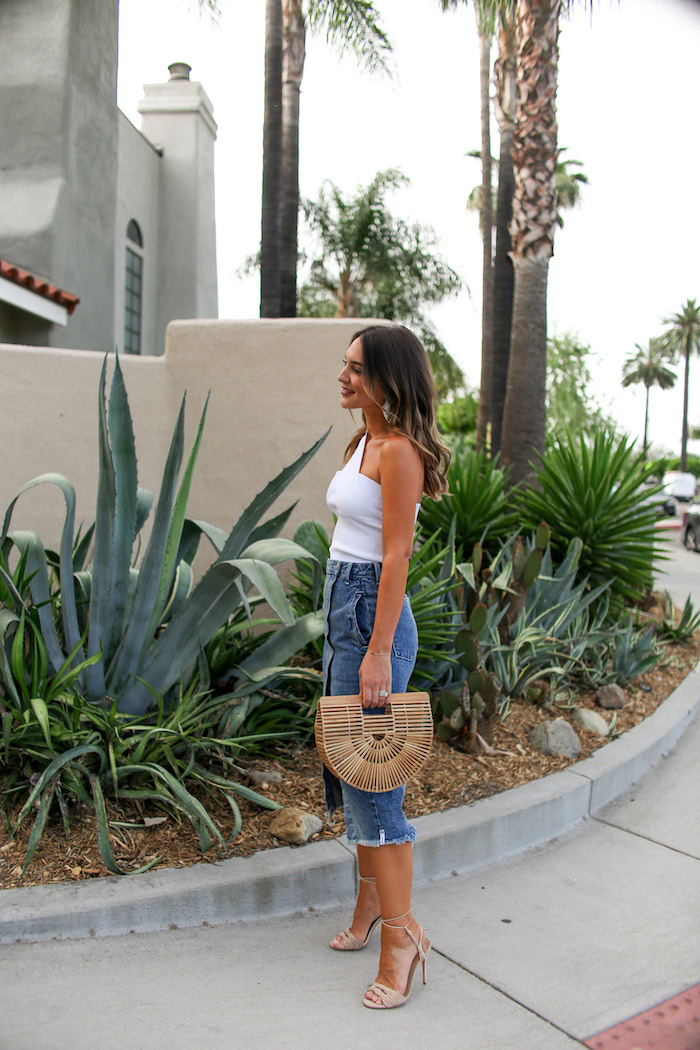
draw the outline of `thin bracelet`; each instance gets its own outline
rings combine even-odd
[[[378,655],[383,656],[390,655],[390,653],[388,652],[381,652],[368,650],[369,654],[372,655]]]

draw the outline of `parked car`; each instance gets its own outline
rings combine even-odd
[[[683,512],[681,528],[681,541],[688,550],[700,552],[700,503],[692,503],[684,508]]]
[[[676,514],[676,500],[663,489],[658,489],[658,482],[649,482],[642,486],[640,502],[644,504],[655,506],[659,517],[663,516],[674,517]]]
[[[697,481],[695,475],[686,472],[676,471],[669,471],[664,474],[662,481],[663,489],[667,496],[672,497],[681,502],[692,502],[695,498]]]

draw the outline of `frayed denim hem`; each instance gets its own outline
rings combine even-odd
[[[378,841],[360,840],[352,840],[348,839],[348,843],[352,846],[359,846],[371,848],[380,848],[386,845],[401,845],[407,843],[414,843],[416,836],[414,832],[413,836],[406,836],[402,838],[382,843]]]

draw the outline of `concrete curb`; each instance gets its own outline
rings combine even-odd
[[[0,944],[123,934],[289,914],[298,909],[336,906],[356,893],[355,853],[342,838],[309,845],[302,849],[275,849],[214,864],[199,864],[186,869],[166,869],[128,877],[110,876],[93,880],[1,891]],[[650,718],[582,761],[560,772],[469,805],[415,819],[418,835],[414,853],[415,884],[419,885],[453,874],[464,874],[552,840],[566,832],[623,793],[677,742],[700,705],[700,671],[696,668]]]

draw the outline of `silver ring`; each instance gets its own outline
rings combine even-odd
[[[387,690],[379,690],[378,692],[378,696],[381,697],[385,698],[389,695],[388,694]]]

